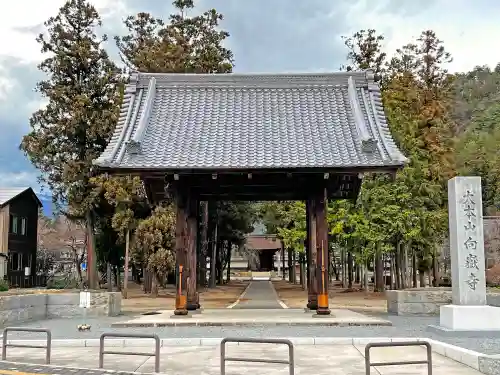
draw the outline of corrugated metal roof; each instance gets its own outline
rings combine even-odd
[[[99,166],[112,168],[153,169],[229,169],[300,168],[399,167],[407,160],[396,146],[389,131],[381,100],[380,90],[370,71],[316,74],[249,74],[245,75],[235,74],[133,74],[126,90],[118,124],[106,150],[94,163]]]
[[[38,202],[38,203],[41,207],[42,205],[40,201],[34,192],[30,187],[14,188],[4,188],[0,187],[0,206],[3,206],[16,197],[21,194],[28,190],[31,190],[35,198]]]

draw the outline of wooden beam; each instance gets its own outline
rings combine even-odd
[[[187,264],[188,227],[187,220],[187,200],[184,195],[178,194],[176,197],[176,239],[175,243],[176,259],[176,297],[174,315],[188,315],[187,304],[187,280],[188,272],[186,272]]]
[[[191,194],[188,198],[187,211],[187,229],[188,233],[187,254],[187,259],[186,263],[188,268],[187,269],[187,310],[191,311],[198,309],[197,284],[197,259],[198,223],[198,202]]]
[[[317,315],[330,315],[328,289],[329,284],[328,265],[329,254],[328,239],[327,206],[327,193],[325,188],[321,193],[317,195],[315,200],[316,224],[317,268],[317,280],[318,300]]]
[[[317,310],[317,302],[318,294],[316,276],[316,229],[315,213],[314,204],[314,199],[308,199],[306,202],[306,240],[307,262],[308,271],[307,272],[308,302],[307,307],[311,310]]]

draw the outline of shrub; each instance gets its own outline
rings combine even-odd
[[[7,281],[5,280],[0,280],[0,292],[4,292],[9,290],[9,286]]]

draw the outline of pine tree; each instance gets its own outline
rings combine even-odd
[[[68,0],[60,9],[58,14],[46,21],[47,35],[41,33],[37,39],[43,53],[48,55],[38,67],[49,77],[38,83],[37,90],[48,103],[46,107],[35,112],[30,119],[31,132],[22,138],[21,147],[33,165],[41,171],[41,180],[50,187],[55,201],[67,204],[69,216],[87,221],[88,234],[93,240],[93,227],[92,204],[88,199],[92,188],[89,181],[92,163],[104,150],[116,123],[120,92],[121,79],[117,68],[103,48],[107,36],[97,37],[97,31],[101,24],[101,19],[94,6],[84,0]],[[90,287],[95,287],[97,281],[94,274]]]
[[[233,63],[233,53],[224,47],[223,43],[229,35],[227,31],[218,30],[219,24],[224,17],[214,9],[207,10],[200,15],[191,17],[187,14],[194,8],[193,0],[175,0],[173,4],[177,12],[170,15],[168,24],[150,14],[142,12],[128,18],[123,22],[128,30],[128,35],[114,38],[123,60],[130,68],[152,73],[156,72],[171,73],[227,73],[232,71]]]

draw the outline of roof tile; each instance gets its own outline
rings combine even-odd
[[[126,90],[118,124],[106,150],[94,163],[99,166],[112,168],[153,169],[228,169],[291,168],[396,167],[403,165],[406,159],[395,145],[388,128],[381,101],[380,91],[371,73],[362,71],[320,74],[239,75],[235,74],[205,75],[179,74],[155,74],[137,73]]]

